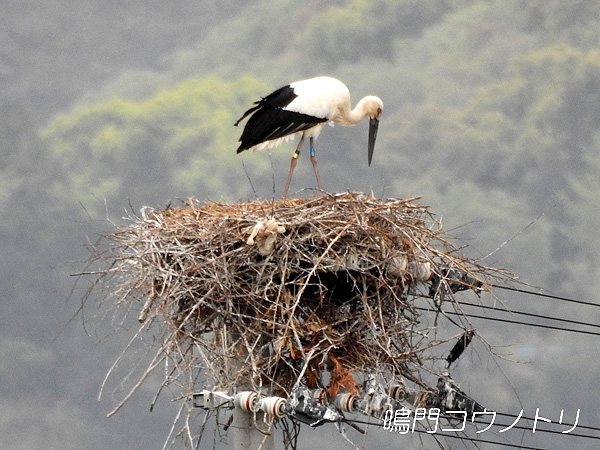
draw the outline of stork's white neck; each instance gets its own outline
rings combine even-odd
[[[332,120],[335,122],[344,125],[355,125],[362,121],[365,117],[378,118],[383,109],[383,103],[378,97],[372,96],[366,96],[360,100],[354,109],[350,110],[349,106],[341,111],[340,112],[339,116]]]

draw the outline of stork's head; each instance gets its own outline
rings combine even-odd
[[[364,98],[365,110],[370,119],[369,126],[368,149],[368,164],[371,165],[379,123],[379,119],[383,111],[383,103],[380,98],[373,96],[368,96]]]

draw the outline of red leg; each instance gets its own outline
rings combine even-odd
[[[315,151],[313,145],[313,139],[311,136],[310,141],[310,159],[313,166],[318,186],[318,188],[323,192],[323,188],[317,164],[317,159],[315,155]]]
[[[304,135],[302,135],[298,144],[297,148],[292,156],[289,170],[285,188],[283,193],[282,198],[286,198],[291,181],[294,169],[297,163],[300,153],[300,148],[304,140]],[[312,143],[312,137],[311,140]]]

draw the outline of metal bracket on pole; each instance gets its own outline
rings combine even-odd
[[[227,407],[229,408],[233,407],[233,398],[226,393],[221,391],[214,391],[204,390],[200,392],[192,394],[192,406],[195,408],[201,408],[207,410],[211,410],[223,407]]]
[[[315,427],[327,422],[337,422],[344,417],[334,409],[323,404],[322,401],[322,391],[317,389],[313,391],[304,386],[300,386],[291,393],[288,403],[287,414],[291,417]]]

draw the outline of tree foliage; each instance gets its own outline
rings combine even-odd
[[[300,46],[309,50],[305,56],[312,63],[324,67],[333,62],[355,63],[363,59],[384,58],[393,58],[395,40],[418,36],[426,27],[435,23],[449,10],[448,2],[441,0],[380,0],[376,1],[360,0],[328,5],[312,17],[308,24],[296,38]]]
[[[205,192],[218,193],[229,198],[239,196],[241,187],[237,182],[224,183],[236,152],[227,151],[235,147],[237,138],[231,130],[237,114],[265,87],[255,78],[243,77],[229,83],[213,77],[187,79],[171,89],[160,90],[148,99],[137,101],[119,98],[80,108],[71,114],[57,118],[43,133],[52,157],[59,163],[66,176],[60,178],[54,186],[64,194],[70,193],[83,202],[89,195],[115,200],[124,194],[129,197],[160,198],[164,186],[170,186],[173,193],[192,193],[194,187],[201,187]]]
[[[586,160],[595,157],[600,129],[600,116],[597,105],[600,100],[600,54],[596,51],[582,52],[564,44],[544,48],[514,59],[506,79],[480,90],[474,97],[465,113],[465,121],[470,124],[470,133],[479,140],[481,148],[492,148],[502,163],[495,171],[496,175],[488,178],[494,186],[504,186],[513,192],[524,194],[531,205],[555,201],[558,194],[574,200],[575,192],[570,189],[568,180],[575,173],[580,173],[590,168]]]

